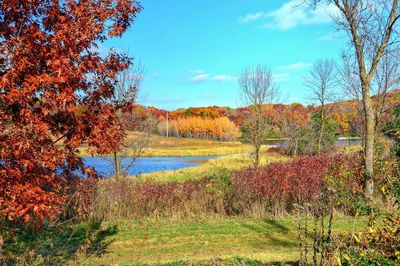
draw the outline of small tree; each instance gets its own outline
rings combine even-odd
[[[116,178],[122,175],[126,175],[128,171],[142,154],[143,152],[143,148],[148,144],[150,136],[154,128],[155,123],[153,119],[149,118],[144,120],[137,116],[134,109],[126,110],[131,113],[130,119],[134,121],[126,121],[124,115],[124,110],[120,110],[118,114],[122,124],[126,127],[128,122],[132,128],[133,124],[135,133],[125,138],[119,151],[114,151],[112,161],[114,166]],[[117,83],[115,87],[114,95],[111,101],[116,106],[126,106],[128,105],[132,106],[135,104],[140,86],[145,76],[145,71],[143,65],[139,62],[130,68],[122,71],[117,77]]]
[[[270,67],[259,65],[245,68],[242,73],[239,79],[239,84],[242,102],[245,106],[249,106],[251,110],[250,116],[246,126],[250,134],[250,143],[254,146],[255,152],[255,159],[254,163],[257,168],[259,165],[260,155],[260,151],[264,136],[268,126],[263,115],[263,109],[265,104],[273,102],[277,96],[278,88],[276,84],[274,83]]]
[[[134,125],[135,123],[134,131],[127,135],[123,142],[119,151],[114,153],[111,162],[114,166],[116,178],[117,177],[129,175],[128,174],[129,169],[134,166],[138,159],[142,156],[144,152],[144,148],[148,146],[151,139],[151,136],[155,129],[156,121],[153,117],[149,117],[144,120],[138,117],[133,114],[132,119],[134,119]]]
[[[319,124],[317,129],[318,133],[317,146],[317,153],[321,153],[321,148],[327,122],[329,118],[333,105],[332,103],[335,101],[335,89],[337,84],[336,79],[336,63],[331,59],[323,59],[314,63],[308,76],[305,80],[305,85],[310,88],[311,95],[311,99],[319,105],[316,112],[318,116],[318,120]],[[326,104],[331,103],[330,106]]]

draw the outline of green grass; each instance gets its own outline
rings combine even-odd
[[[220,217],[206,216],[181,219],[169,219],[137,221],[116,221],[111,223],[95,224],[79,224],[64,229],[33,234],[24,234],[12,245],[6,245],[7,256],[14,259],[24,257],[27,264],[33,264],[39,262],[50,265],[59,264],[90,265],[130,265],[175,263],[172,265],[183,265],[187,262],[206,262],[220,258],[228,264],[236,262],[240,257],[250,259],[246,265],[254,265],[258,261],[263,263],[296,261],[298,257],[297,229],[296,218],[290,217],[274,220],[267,220],[233,217]],[[340,217],[334,220],[334,233],[341,232],[351,232],[354,227],[357,231],[366,225],[365,219],[361,218]]]
[[[166,263],[174,261],[203,261],[218,257],[227,258],[238,256],[266,262],[281,261],[279,262],[296,261],[298,257],[298,249],[296,223],[294,218],[289,218],[277,220],[259,220],[239,218],[213,218],[192,220],[169,220],[155,221],[146,223],[128,222],[119,223],[118,233],[110,237],[111,243],[108,247],[108,252],[100,257],[91,259],[89,263],[98,264],[112,264],[117,262],[122,265],[129,262],[156,263]],[[351,231],[356,221],[356,228],[365,226],[365,222],[351,218],[341,218],[336,221],[335,232]]]

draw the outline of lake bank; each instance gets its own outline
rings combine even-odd
[[[195,156],[221,156],[225,155],[249,153],[252,152],[253,148],[250,144],[245,144],[238,141],[221,141],[198,139],[182,138],[170,137],[168,138],[163,136],[151,135],[148,146],[143,149],[142,157],[172,157]],[[89,151],[87,147],[81,147],[79,154],[82,156],[90,156]],[[126,150],[127,156],[132,156],[137,153],[132,149],[127,148]],[[135,137],[135,132],[129,132],[127,138]]]
[[[155,172],[177,170],[184,168],[188,168],[198,166],[206,162],[211,159],[217,158],[217,156],[196,156],[192,157],[141,157],[136,159],[134,162],[132,158],[121,158],[121,169],[123,170],[128,167],[127,174],[131,176],[137,176],[137,175]],[[99,174],[106,177],[115,175],[115,171],[112,157],[83,157],[85,166],[89,167],[93,167]]]

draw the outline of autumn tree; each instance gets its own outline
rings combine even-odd
[[[318,128],[317,153],[321,153],[321,148],[327,124],[327,120],[330,119],[331,111],[333,107],[332,103],[336,100],[335,97],[335,89],[337,85],[336,76],[336,63],[331,59],[323,59],[315,62],[312,67],[309,74],[305,79],[305,84],[310,90],[311,95],[311,99],[318,105],[316,112],[318,117],[319,123]]]
[[[398,47],[398,35],[396,29],[399,17],[399,0],[378,0],[374,1],[366,0],[313,0],[314,6],[321,2],[326,2],[337,7],[340,14],[333,19],[339,27],[347,33],[350,39],[350,48],[353,53],[357,68],[356,73],[360,83],[364,122],[364,147],[365,195],[370,198],[374,190],[373,168],[374,154],[375,122],[375,114],[374,105],[371,96],[371,82],[380,64],[385,53],[389,49],[393,50]]]
[[[241,100],[245,106],[248,106],[251,111],[251,115],[247,123],[247,127],[250,133],[250,143],[254,146],[255,152],[254,151],[255,159],[254,163],[257,168],[259,165],[260,150],[268,126],[263,115],[263,106],[268,103],[272,103],[278,95],[278,86],[274,83],[270,67],[259,65],[245,68],[238,80],[239,84]]]
[[[117,112],[121,109],[130,109],[125,105],[114,105],[109,102],[115,92],[116,76],[130,65],[130,58],[112,49],[106,57],[99,54],[98,45],[108,38],[121,36],[132,23],[141,8],[135,0],[80,0],[70,1],[34,0],[19,1],[13,0],[2,0],[0,6],[0,213],[12,222],[42,220],[47,217],[54,218],[61,210],[61,206],[67,198],[65,192],[77,172],[88,175],[92,173],[91,169],[86,169],[76,150],[83,144],[87,144],[93,152],[103,154],[116,152],[125,135],[124,126],[118,118]]]

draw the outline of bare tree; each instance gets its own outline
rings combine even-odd
[[[263,109],[265,104],[270,103],[278,96],[278,86],[274,83],[271,70],[268,66],[257,65],[245,68],[238,80],[240,89],[241,99],[244,105],[249,107],[251,110],[251,116],[247,123],[250,134],[250,143],[254,146],[255,152],[254,151],[255,159],[254,165],[258,168],[260,159],[260,149],[268,126],[263,115]]]
[[[374,148],[375,126],[375,118],[374,105],[371,96],[371,82],[387,49],[393,49],[398,43],[398,35],[395,26],[399,18],[399,0],[312,0],[314,6],[321,2],[324,2],[335,5],[338,9],[340,15],[334,17],[334,20],[339,27],[347,33],[350,39],[350,48],[354,53],[357,64],[357,74],[360,81],[361,89],[361,98],[363,110],[365,130],[364,131],[364,160],[365,180],[364,189],[366,197],[371,197],[374,190],[373,168]]]
[[[317,144],[317,153],[320,153],[325,129],[327,121],[332,110],[336,95],[335,90],[337,85],[336,74],[336,64],[334,60],[330,59],[323,59],[315,62],[312,67],[308,77],[305,78],[305,84],[310,90],[312,100],[318,104],[318,108],[319,128]],[[330,103],[330,105],[326,104]]]
[[[381,119],[387,111],[388,105],[388,101],[387,103],[389,93],[395,89],[397,89],[400,82],[400,74],[399,51],[391,51],[387,49],[384,54],[374,76],[372,83],[373,99],[374,107],[375,115],[374,113],[375,121],[375,132],[381,132],[383,119]]]
[[[131,67],[122,71],[118,76],[116,81],[117,83],[112,100],[112,104],[117,105],[123,105],[127,103],[134,104],[137,98],[137,94],[145,75],[144,66],[139,62]],[[136,141],[132,141],[132,138],[126,138],[123,144],[123,147],[120,152],[114,152],[112,161],[114,166],[116,177],[126,173],[128,170],[134,163],[141,154],[144,146],[147,145],[148,138],[142,139],[138,137]],[[121,159],[129,155],[130,163],[127,158],[123,164]],[[123,115],[122,109],[119,114],[121,120],[123,120],[124,113]],[[143,122],[139,120],[134,123],[138,123],[138,127],[141,127],[140,123]],[[149,134],[145,134],[147,137]]]

